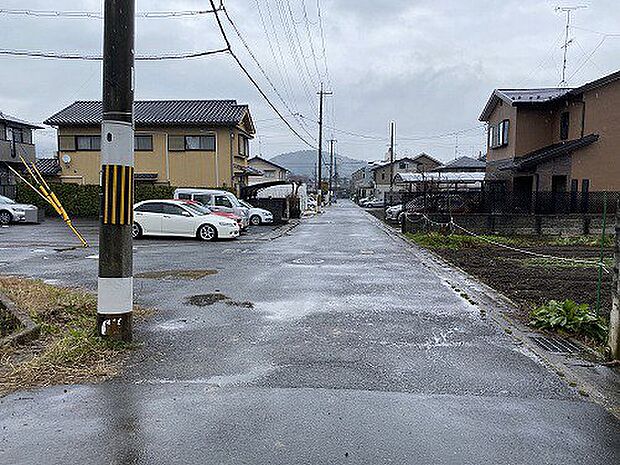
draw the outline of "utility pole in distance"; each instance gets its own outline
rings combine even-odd
[[[134,42],[135,0],[105,0],[104,9],[103,82],[103,114],[101,130],[101,198],[99,244],[99,265],[97,319],[97,329],[100,336],[116,340],[130,341],[132,336],[133,282],[132,232],[133,218],[134,130],[133,125],[134,79]]]
[[[317,210],[320,210],[321,205],[322,189],[322,140],[323,118],[323,106],[324,96],[328,95],[332,95],[332,92],[324,91],[322,81],[320,85],[320,90],[318,93],[319,97],[319,101],[318,140],[318,157],[317,190]]]
[[[331,205],[332,203],[333,189],[333,184],[334,162],[334,147],[336,140],[334,139],[330,139],[330,165],[328,189],[329,193],[329,204]]]
[[[390,124],[390,182],[390,204],[392,201],[393,192],[394,176],[394,149],[395,127],[395,123],[393,120]]]

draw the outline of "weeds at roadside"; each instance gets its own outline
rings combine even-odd
[[[30,315],[31,319],[40,326],[40,339],[22,346],[0,346],[0,395],[20,389],[90,381],[99,381],[115,376],[123,365],[129,351],[135,345],[105,340],[97,336],[95,327],[96,297],[86,291],[56,287],[34,280],[11,277],[0,277],[0,290]],[[135,315],[140,318],[147,313],[144,309],[136,308]]]
[[[511,237],[488,235],[473,236],[454,234],[446,235],[434,232],[428,233],[405,233],[406,237],[418,245],[427,248],[434,250],[445,249],[458,250],[463,248],[490,244],[486,241],[491,241],[508,245],[519,245],[523,244],[524,240],[518,237]]]
[[[539,329],[557,331],[573,335],[582,336],[597,343],[601,344],[605,342],[607,338],[608,328],[605,320],[601,317],[596,315],[587,304],[578,304],[571,300],[558,301],[552,300],[545,304],[540,306],[530,312],[530,325]]]

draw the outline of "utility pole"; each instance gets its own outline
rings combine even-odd
[[[612,360],[620,360],[620,281],[619,277],[620,257],[620,203],[617,203],[616,212],[615,237],[615,251],[614,255],[615,261],[613,271],[612,298],[612,307],[609,320],[609,328],[608,345]]]
[[[332,92],[324,91],[323,82],[321,82],[320,87],[320,91],[318,92],[319,98],[319,110],[318,131],[319,129],[318,138],[318,154],[317,195],[317,210],[320,210],[321,205],[322,189],[321,183],[322,181],[322,146],[323,112],[323,108],[324,96],[328,95],[332,95]]]
[[[563,58],[562,79],[560,83],[560,87],[567,86],[566,76],[567,62],[567,55],[568,47],[572,41],[572,39],[569,39],[569,35],[571,15],[572,11],[580,9],[587,8],[587,6],[583,5],[577,6],[559,6],[554,10],[566,13],[565,38],[563,48]]]
[[[338,158],[334,157],[334,200],[336,200],[336,196],[338,189],[338,178],[337,163],[337,159]]]
[[[132,232],[133,216],[134,130],[133,126],[134,80],[134,42],[135,0],[104,0],[103,89],[101,139],[101,205],[99,239],[99,264],[97,318],[97,329],[100,336],[116,340],[130,341],[132,336],[133,282]]]
[[[335,139],[330,139],[330,165],[328,189],[329,191],[329,204],[331,205],[332,203],[333,189],[333,184],[334,162],[334,145],[336,141]]]
[[[389,148],[390,154],[390,204],[392,201],[393,194],[394,174],[394,150],[395,128],[395,122],[391,120],[390,125],[390,150]]]

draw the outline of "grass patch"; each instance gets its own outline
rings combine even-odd
[[[599,344],[604,344],[607,339],[608,328],[605,320],[594,313],[587,304],[578,304],[571,300],[558,301],[552,300],[547,303],[536,308],[530,312],[530,325],[539,329],[556,331],[568,334],[581,336],[586,338]]]
[[[23,346],[0,346],[0,396],[16,390],[53,385],[100,381],[117,375],[133,345],[101,339],[97,336],[95,327],[96,315],[96,296],[82,290],[61,288],[45,284],[41,281],[11,277],[0,277],[0,290],[4,293],[22,309],[28,312],[32,320],[40,326],[41,332],[39,339]],[[134,313],[138,318],[146,314],[145,310],[137,308]]]
[[[483,235],[475,236],[454,234],[446,235],[434,232],[428,233],[406,233],[405,236],[418,245],[427,248],[435,250],[445,249],[454,250],[484,245],[489,245],[489,241],[495,242],[508,245],[521,245],[525,242],[522,238],[491,235]]]
[[[597,268],[597,265],[579,262],[575,262],[551,258],[537,257],[524,258],[526,259],[518,260],[520,264],[527,267],[552,268]],[[603,263],[606,268],[612,269],[614,264],[614,258],[603,258]],[[597,262],[599,258],[595,257],[593,258],[582,258],[586,260]],[[581,259],[577,257],[570,257],[572,258]]]
[[[547,241],[547,245],[562,246],[577,246],[600,247],[601,243],[601,237],[594,235],[583,235],[581,236],[573,236],[569,237],[565,236],[554,237]],[[604,247],[614,247],[614,237],[610,235],[606,235],[603,241]]]

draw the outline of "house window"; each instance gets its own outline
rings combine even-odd
[[[385,173],[381,173],[381,179],[384,180],[385,180]]]
[[[24,129],[20,128],[12,128],[12,138],[13,142],[21,143],[26,142],[25,133]]]
[[[238,154],[244,157],[248,156],[249,152],[249,139],[245,136],[240,134],[238,138]]]
[[[582,192],[584,193],[588,193],[589,191],[589,183],[590,185],[589,179],[583,179],[582,182]]]
[[[275,170],[263,170],[265,179],[266,178],[275,178],[276,174]]]
[[[504,146],[508,145],[509,139],[509,120],[504,120],[498,124],[498,135],[497,146]]]
[[[86,151],[99,151],[101,147],[101,138],[98,134],[97,136],[76,136],[76,146],[77,150]]]
[[[561,114],[560,123],[560,139],[563,140],[567,140],[569,136],[569,128],[570,116],[569,112],[564,112]]]
[[[198,136],[185,136],[185,151],[215,151],[215,147],[216,143],[215,135],[202,135]]]
[[[135,151],[153,151],[153,135],[134,135],[134,147]]]
[[[490,148],[494,148],[496,144],[495,141],[496,127],[491,125],[488,129],[488,147]]]
[[[405,162],[400,162],[399,165],[399,169],[406,169],[408,168],[408,164]]]

